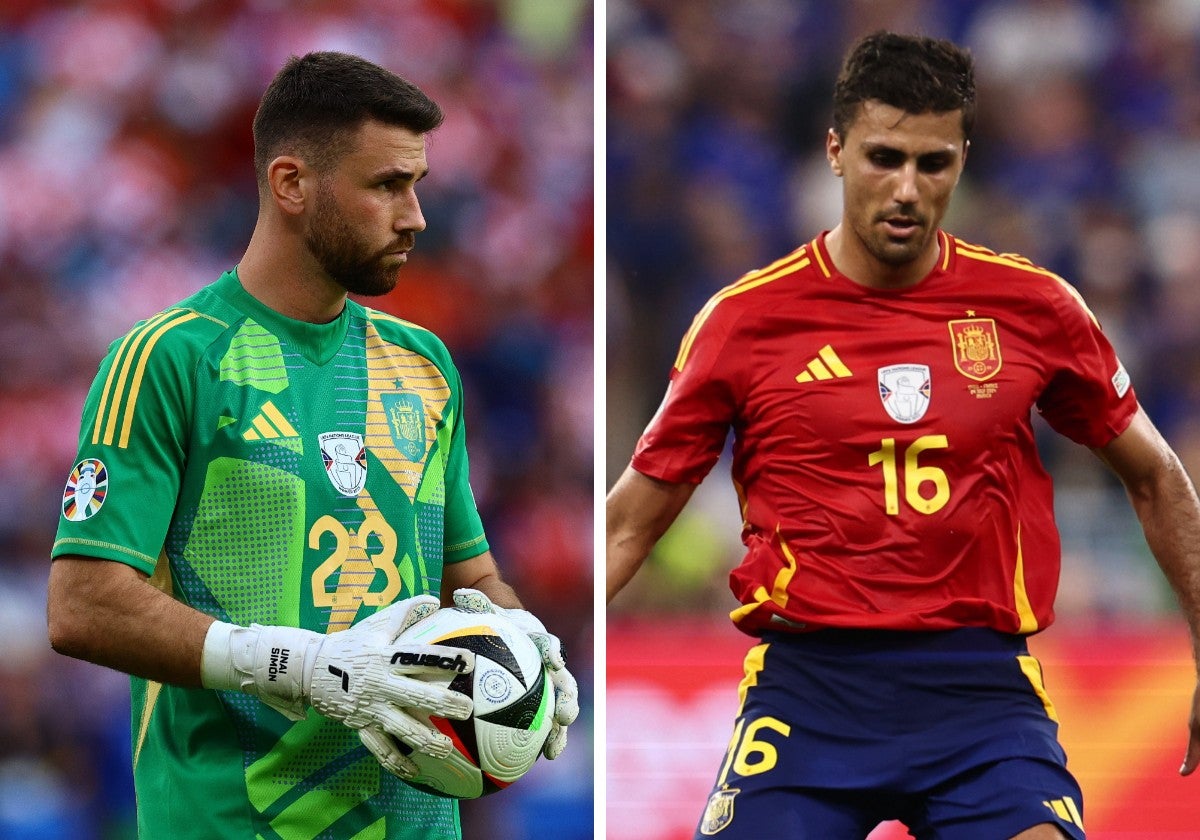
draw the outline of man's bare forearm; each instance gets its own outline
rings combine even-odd
[[[695,485],[662,481],[648,477],[629,467],[613,486],[606,500],[606,597],[609,602],[634,576],[658,540],[675,520],[695,490]]]
[[[147,578],[135,569],[118,562],[68,555],[52,561],[48,592],[48,628],[51,645],[57,652],[144,678],[187,687],[200,687],[200,664],[205,636],[213,618],[180,602],[150,584]]]
[[[1143,529],[1148,546],[1176,594],[1191,629],[1194,653],[1200,670],[1200,510],[1192,484],[1178,460],[1173,457],[1170,466],[1163,470],[1154,483],[1140,491],[1130,488],[1130,497]]]

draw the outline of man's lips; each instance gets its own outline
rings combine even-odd
[[[383,252],[383,256],[398,256],[406,259],[407,254],[414,246],[412,242],[407,244],[398,246]]]
[[[920,221],[914,218],[908,217],[889,217],[881,220],[884,226],[888,228],[890,232],[896,235],[907,235],[918,229],[921,225]]]

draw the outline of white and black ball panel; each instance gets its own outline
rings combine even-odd
[[[410,784],[429,792],[457,798],[474,798],[503,789],[532,768],[549,734],[554,701],[553,688],[534,643],[503,616],[473,613],[446,607],[408,630],[399,641],[443,644],[472,651],[477,658],[473,673],[452,675],[449,686],[473,698],[473,716],[464,722],[432,717],[429,722],[449,737],[454,747],[449,758],[441,761],[414,753],[410,756],[419,766],[419,775]]]
[[[494,711],[483,714],[478,713],[479,704],[477,700],[474,731],[475,739],[474,753],[478,756],[480,766],[489,768],[488,775],[502,782],[511,782],[523,775],[536,760],[548,736],[548,730],[538,723],[553,712],[547,705],[553,696],[552,691],[547,691],[547,677],[544,667],[539,667],[535,681],[521,697]]]
[[[514,640],[486,626],[464,628],[438,636],[430,642],[465,649],[506,670],[518,679],[523,686],[528,684],[528,679],[509,644]],[[536,667],[541,667],[540,653]]]

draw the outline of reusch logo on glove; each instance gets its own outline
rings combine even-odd
[[[398,651],[391,657],[391,665],[399,664],[403,666],[431,666],[446,670],[456,670],[460,673],[464,673],[467,667],[467,663],[460,653],[453,658],[440,656],[428,653],[422,654]]]

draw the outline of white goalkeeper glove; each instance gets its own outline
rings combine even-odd
[[[387,732],[417,751],[440,759],[452,750],[449,738],[404,710],[408,709],[452,719],[468,719],[473,709],[471,698],[444,685],[419,679],[422,675],[472,672],[475,666],[474,653],[463,649],[439,645],[395,643],[401,632],[439,609],[439,601],[431,596],[419,596],[396,602],[346,630],[325,635],[299,628],[253,625],[247,628],[217,621],[209,628],[201,661],[202,685],[211,689],[240,690],[253,695],[291,719],[301,720],[310,705],[319,713],[362,732],[366,726]],[[401,776],[416,775],[416,765],[397,753],[389,769]]]
[[[538,649],[555,690],[555,709],[550,734],[542,750],[547,759],[554,759],[563,751],[567,740],[567,727],[577,718],[579,711],[577,681],[565,667],[565,657],[560,639],[547,631],[541,621],[524,609],[498,607],[484,594],[476,589],[456,589],[453,594],[453,603],[460,609],[477,613],[495,613],[508,619],[529,636]]]

